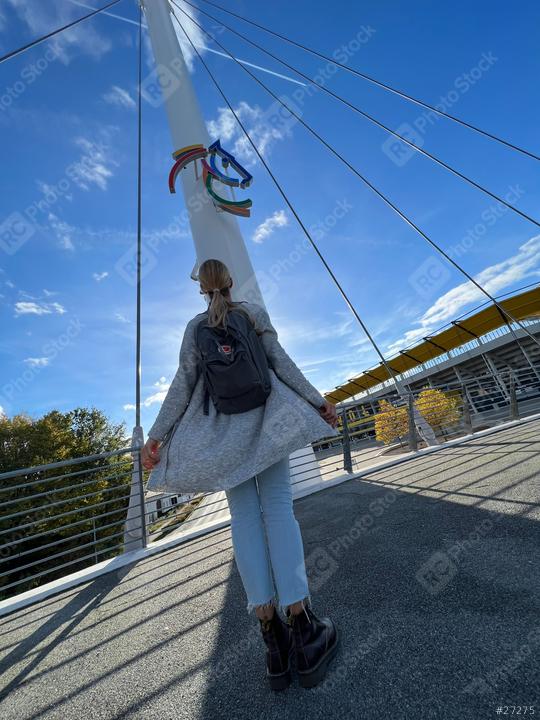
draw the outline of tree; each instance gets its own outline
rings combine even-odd
[[[125,424],[112,424],[102,412],[96,409],[77,408],[67,412],[52,411],[37,420],[27,415],[17,415],[12,418],[0,415],[0,473],[22,468],[121,449],[130,443],[125,434]]]
[[[459,412],[460,401],[458,396],[435,389],[426,389],[421,391],[415,402],[416,407],[428,423],[433,427],[443,428],[457,423],[460,418],[460,410]]]
[[[0,516],[0,529],[2,536],[2,571],[10,573],[2,579],[1,599],[26,590],[85,567],[93,561],[100,561],[119,553],[118,545],[122,543],[122,532],[131,481],[131,456],[122,454],[109,458],[80,462],[61,467],[30,471],[3,480],[0,496],[4,507],[4,517]],[[0,418],[0,473],[119,450],[131,444],[126,438],[124,424],[114,424],[98,409],[77,408],[68,412],[53,411],[36,420],[26,415]],[[42,573],[41,577],[31,578]]]
[[[406,407],[395,407],[388,401],[383,399],[379,401],[379,411],[375,416],[375,427],[376,439],[387,445],[396,440],[406,436],[408,432],[408,413]]]

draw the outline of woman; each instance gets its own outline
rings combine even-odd
[[[295,657],[299,683],[307,688],[321,682],[338,643],[337,631],[332,619],[317,618],[313,612],[306,574],[301,533],[293,509],[288,457],[292,452],[322,438],[338,435],[336,411],[308,381],[282,347],[265,309],[256,303],[231,301],[232,278],[226,265],[214,258],[201,263],[198,277],[201,289],[210,303],[207,311],[199,314],[188,323],[181,346],[178,369],[142,450],[142,464],[151,471],[147,488],[173,492],[224,490],[229,504],[234,555],[247,597],[247,611],[255,610],[266,646],[267,676],[273,689],[285,689],[291,678],[291,660]],[[196,330],[201,321],[211,328],[225,328],[235,311],[248,316],[264,349],[271,387],[263,404],[243,412],[226,414],[205,403],[205,385]],[[279,616],[277,605],[286,615],[286,623]]]

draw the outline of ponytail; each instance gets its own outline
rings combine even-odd
[[[227,327],[227,316],[230,308],[232,307],[233,303],[224,296],[224,292],[228,292],[228,287],[226,288],[209,290],[210,302],[208,310],[208,323],[212,328],[217,326],[225,328]]]
[[[230,298],[230,289],[232,286],[232,279],[229,271],[226,265],[218,259],[208,259],[201,264],[198,273],[198,277],[201,287],[201,292],[208,295],[210,299],[208,311],[208,324],[212,327],[218,327],[227,328],[227,318],[229,310],[236,305]]]

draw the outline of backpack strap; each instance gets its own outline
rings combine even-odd
[[[203,414],[207,416],[209,415],[209,394],[208,389],[206,383],[206,378],[204,378],[204,387],[203,410]],[[198,324],[196,330],[196,344],[199,345],[199,335],[202,328],[206,323],[207,319],[203,318]],[[201,368],[202,371],[202,365]]]
[[[235,309],[229,312],[228,329],[232,330],[234,335],[240,335],[242,338],[247,339],[247,333],[250,329],[254,329],[254,324],[250,316],[240,310],[239,311]]]

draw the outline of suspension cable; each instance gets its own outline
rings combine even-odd
[[[137,247],[136,274],[136,354],[135,363],[136,427],[140,426],[141,416],[141,261],[142,239],[142,94],[141,90],[142,78],[142,4],[139,0],[138,57],[138,77],[137,81],[138,101],[138,116],[137,139],[138,148],[137,165]]]
[[[353,314],[372,345],[389,375],[398,386],[395,372],[388,364],[382,352],[334,273],[306,227],[277,179],[259,150],[247,129],[241,120],[210,69],[177,16],[173,8],[170,9],[177,22],[219,93],[228,107],[256,154],[268,173],[285,202],[294,216],[300,227],[335,284],[350,310]]]
[[[184,2],[225,28],[278,62],[299,75],[313,85],[367,119],[372,123],[411,147],[414,151],[423,155],[474,187],[478,189],[536,226],[540,228],[540,222],[519,209],[507,201],[426,150],[422,149],[402,135],[387,126],[360,108],[338,94],[332,91],[319,82],[311,78],[296,67],[283,60],[265,48],[236,30],[226,23],[198,7],[188,0],[184,0]]]
[[[238,63],[230,51],[211,34],[207,31],[188,13],[181,8],[175,1],[171,0],[173,4],[227,54],[268,93],[295,118],[334,155],[344,164],[377,195],[408,225],[412,228],[461,273],[497,307],[500,313],[506,315],[508,319],[517,324],[540,348],[540,342],[523,324],[500,305],[496,299],[472,276],[455,261],[388,198],[363,175],[306,122],[297,114],[277,95],[246,67]],[[518,337],[509,323],[509,327],[518,343]],[[180,22],[173,9],[172,11],[178,23]]]
[[[206,4],[210,5],[265,32],[328,62],[348,72],[372,83],[408,101],[425,108],[435,113],[506,146],[535,160],[540,160],[540,156],[534,153],[483,129],[423,101],[373,77],[337,61],[333,58],[275,31],[271,30],[260,24],[244,16],[235,13],[209,0],[201,0]]]
[[[1,63],[14,57],[64,31],[93,16],[106,10],[122,0],[113,0],[101,8],[94,10],[86,15],[79,18],[33,41],[0,57],[0,63]]]

